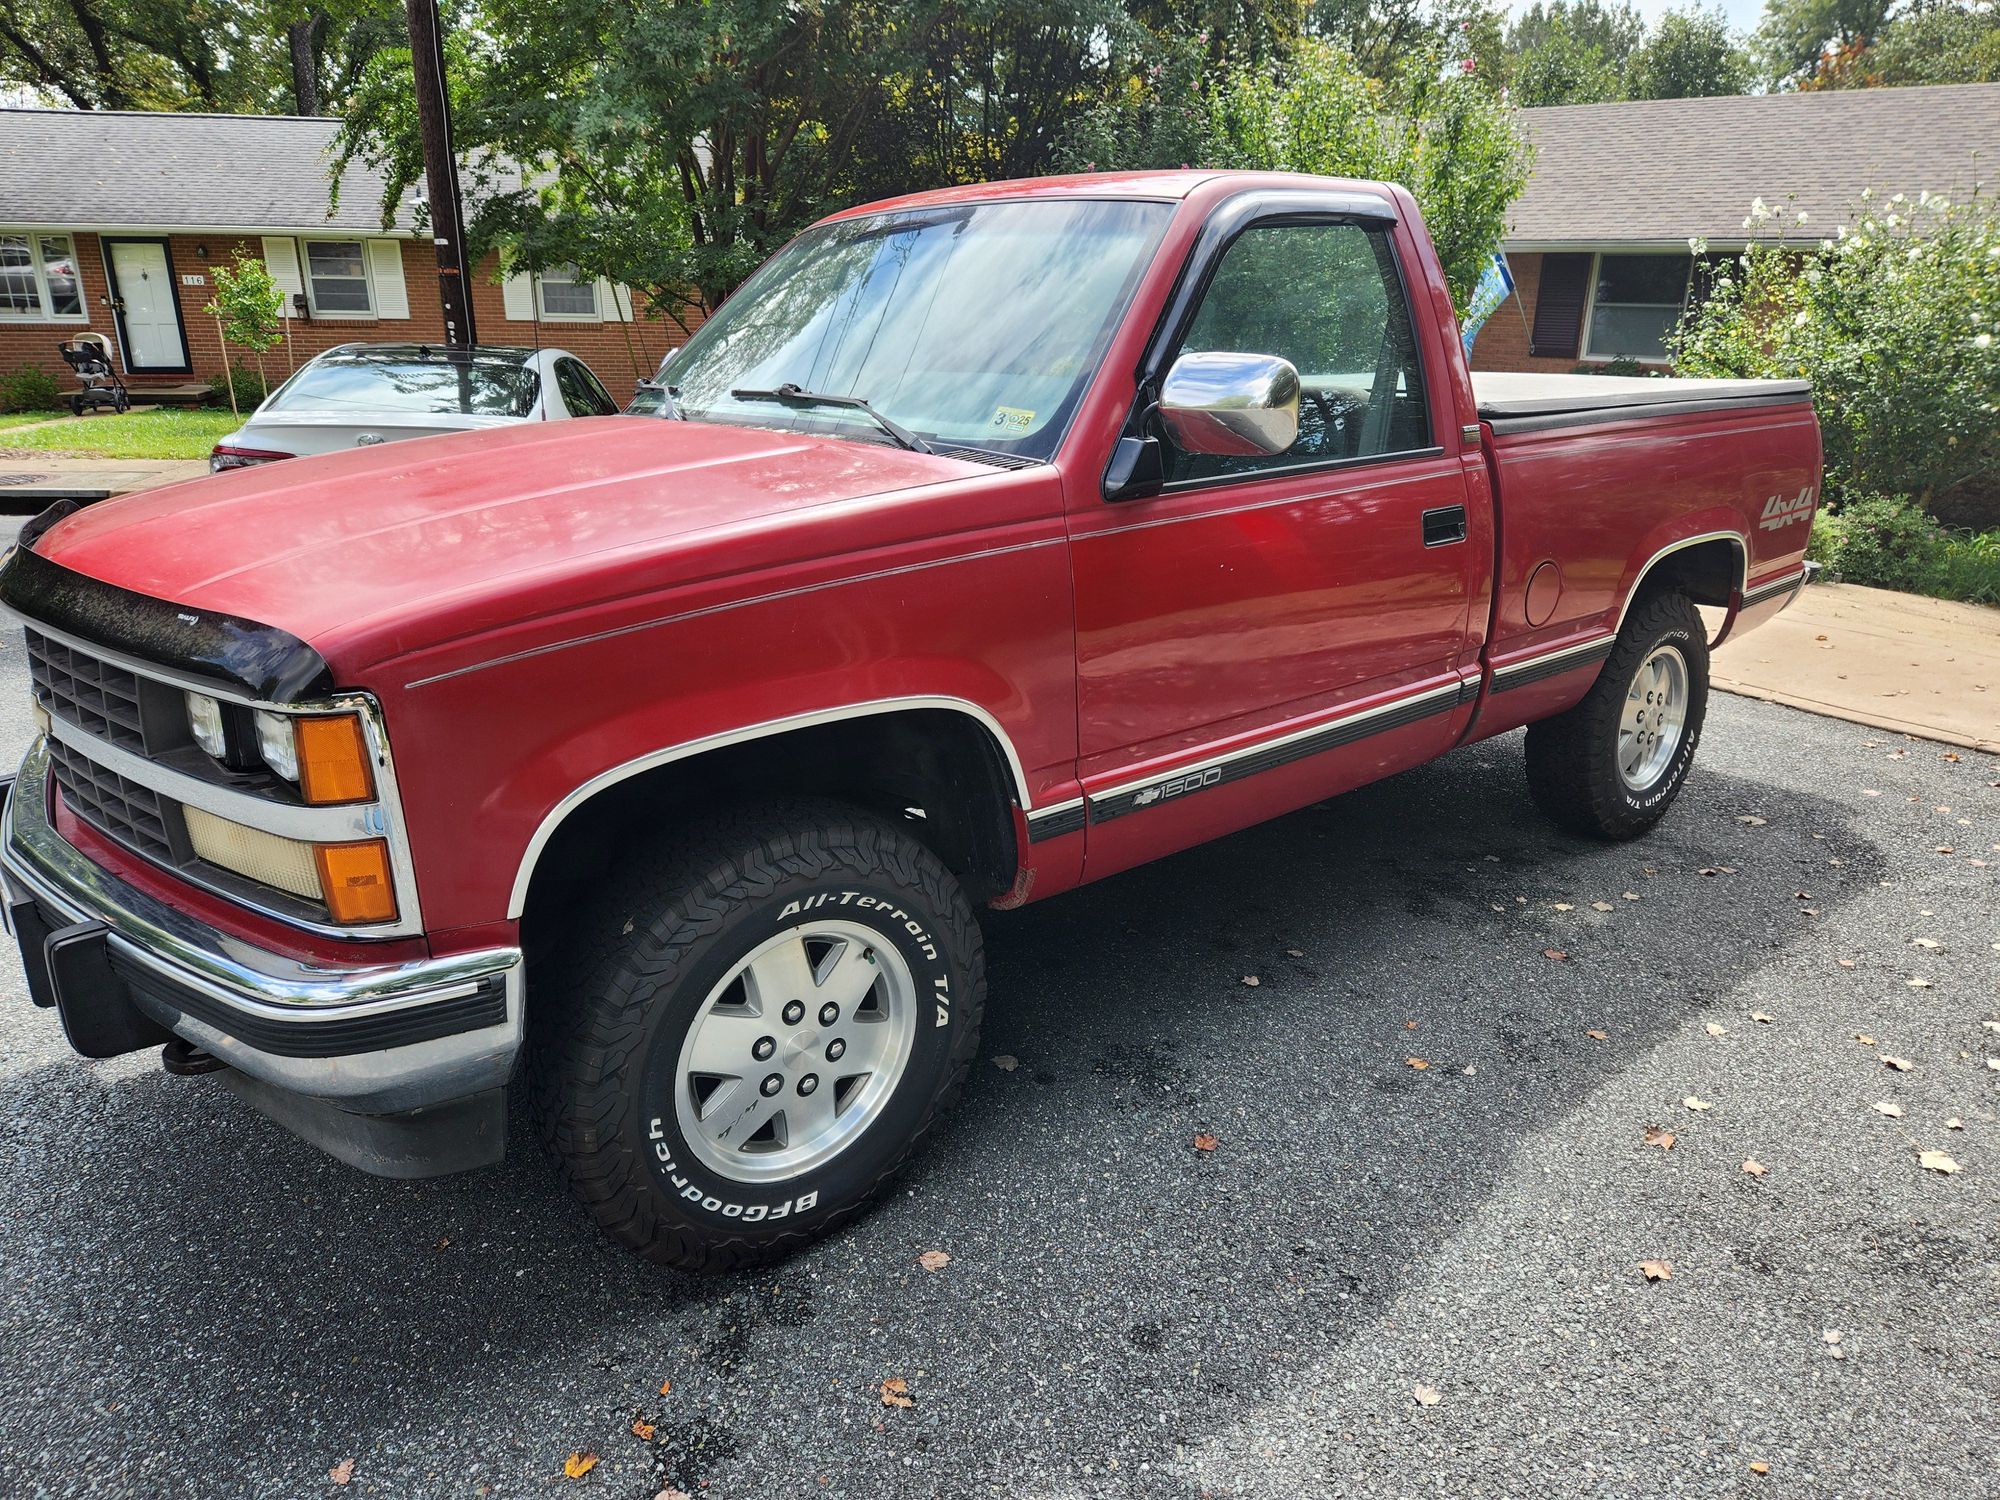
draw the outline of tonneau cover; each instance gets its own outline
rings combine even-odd
[[[1479,416],[1495,423],[1561,417],[1573,419],[1611,413],[1627,408],[1665,408],[1718,409],[1733,405],[1782,404],[1810,399],[1811,382],[1799,379],[1725,379],[1662,377],[1637,377],[1473,371],[1471,375]]]

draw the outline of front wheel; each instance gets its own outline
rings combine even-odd
[[[1565,713],[1530,726],[1525,746],[1530,793],[1544,814],[1567,831],[1612,840],[1636,838],[1658,822],[1681,789],[1690,768],[1704,722],[1709,685],[1708,653],[1704,625],[1692,602],[1678,593],[1657,593],[1632,609],[1598,678],[1582,701]]]
[[[799,803],[713,823],[667,858],[638,864],[606,888],[597,918],[557,967],[531,1055],[538,1118],[561,1173],[607,1233],[648,1259],[692,1270],[723,1270],[771,1261],[860,1213],[954,1101],[975,1051],[983,998],[983,947],[971,909],[953,877],[929,850],[890,823],[833,804]]]

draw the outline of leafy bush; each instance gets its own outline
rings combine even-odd
[[[222,376],[211,377],[209,384],[207,402],[217,406],[228,406],[231,402],[231,386],[233,385],[236,405],[246,412],[254,408],[264,400],[268,390],[265,378],[258,372],[247,368],[240,363],[232,366],[227,383]]]
[[[1985,526],[2000,524],[2000,213],[1988,200],[1954,204],[1928,193],[1912,200],[1899,193],[1880,205],[1863,204],[1857,220],[1807,252],[1762,241],[1718,269],[1714,293],[1676,336],[1676,368],[1683,375],[1803,376],[1813,382],[1824,439],[1828,490],[1832,496],[1908,495],[1944,521]],[[1778,216],[1758,201],[1746,226],[1766,233]]]
[[[1975,603],[2000,604],[2000,530],[1975,533],[1948,530],[1908,498],[1866,495],[1848,498],[1838,509],[1822,511],[1817,517],[1807,553],[1823,565],[1834,580]]]
[[[39,367],[26,366],[0,377],[0,412],[27,412],[60,410],[64,404],[61,389],[55,378]]]
[[[1572,372],[1576,374],[1642,378],[1649,377],[1654,373],[1634,357],[1621,355],[1605,361],[1580,363],[1574,366]]]

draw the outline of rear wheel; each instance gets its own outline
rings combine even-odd
[[[640,862],[612,882],[588,931],[556,963],[531,1055],[538,1123],[567,1183],[611,1236],[649,1259],[693,1270],[723,1270],[773,1260],[859,1214],[956,1098],[975,1050],[983,996],[983,948],[971,908],[951,875],[929,850],[889,823],[833,804],[797,803],[712,824],[669,858]]]
[[[1658,822],[1683,786],[1703,727],[1709,684],[1708,654],[1703,623],[1692,602],[1680,594],[1662,592],[1640,602],[1629,613],[1612,652],[1585,699],[1564,714],[1529,727],[1525,758],[1531,794],[1543,813],[1570,832],[1615,840],[1637,837]]]

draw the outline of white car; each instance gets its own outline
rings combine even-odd
[[[214,445],[209,467],[216,472],[283,459],[436,434],[579,416],[616,414],[619,408],[584,362],[565,350],[482,346],[467,350],[415,344],[356,344],[337,347],[312,359],[267,396],[243,426]]]

